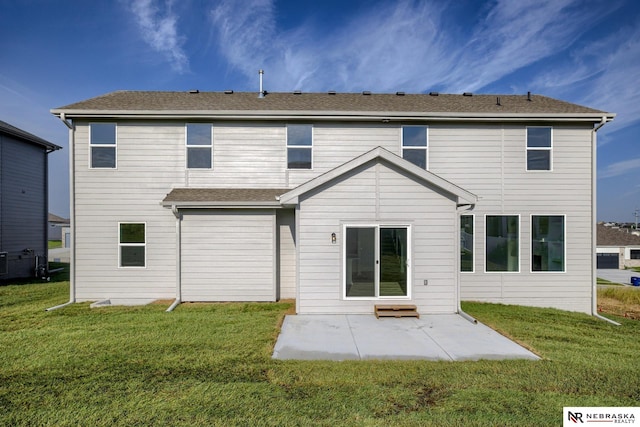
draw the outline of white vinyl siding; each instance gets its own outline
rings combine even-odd
[[[184,212],[182,226],[182,296],[184,301],[274,301],[276,297],[275,270],[275,233],[276,225],[274,210],[250,209],[243,210],[227,209],[219,210],[189,210]]]
[[[295,212],[291,209],[280,209],[275,213],[277,214],[278,240],[278,249],[277,253],[278,259],[278,271],[277,276],[279,293],[278,299],[296,299],[296,259],[295,236]]]
[[[344,269],[343,254],[343,224],[357,225],[374,224],[411,225],[411,275],[409,279],[411,290],[411,303],[416,304],[420,313],[453,313],[456,309],[456,266],[457,246],[455,240],[457,222],[456,205],[453,200],[407,176],[401,171],[382,162],[370,162],[307,196],[300,201],[297,238],[298,252],[299,297],[297,301],[299,313],[373,313],[374,300],[346,300],[342,298]],[[336,232],[336,244],[332,243],[331,234]],[[426,279],[429,286],[423,285]]]

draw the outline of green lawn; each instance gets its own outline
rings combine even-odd
[[[165,313],[166,305],[150,305],[145,307],[89,309],[88,304],[77,304],[47,313],[44,309],[68,300],[68,282],[54,282],[0,287],[0,425],[111,426],[153,425],[222,426],[238,425],[475,426],[547,426],[562,424],[562,406],[637,406],[640,399],[640,322],[619,318],[621,328],[585,315],[552,310],[473,303],[464,304],[465,310],[543,356],[543,361],[426,362],[422,361],[371,361],[327,362],[277,361],[270,358],[277,334],[277,327],[290,303],[184,304],[171,313]]]
[[[48,249],[62,248],[62,244],[61,240],[49,240],[48,243]]]

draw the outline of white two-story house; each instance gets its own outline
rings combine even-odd
[[[270,301],[295,298],[297,313],[372,313],[376,303],[415,304],[421,313],[455,313],[461,299],[550,307],[590,313],[594,310],[595,226],[595,132],[615,115],[538,95],[317,93],[157,92],[120,91],[52,110],[70,129],[72,252],[71,301],[172,299],[178,301]]]

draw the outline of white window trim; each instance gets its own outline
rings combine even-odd
[[[567,221],[566,214],[540,214],[536,213],[530,215],[529,222],[530,231],[529,236],[529,252],[529,269],[530,273],[535,274],[566,274],[567,270]],[[533,226],[532,222],[533,216],[559,216],[563,217],[563,234],[564,244],[563,253],[564,269],[561,271],[533,271],[532,268],[533,264],[532,260],[533,252]]]
[[[461,266],[461,260],[459,260],[459,267],[460,273],[465,274],[470,274],[475,273],[476,251],[475,249],[477,241],[475,214],[461,214],[459,217],[460,221],[458,225],[460,229],[461,221],[461,216],[472,216],[473,234],[473,240],[472,263],[472,271],[462,271]],[[460,257],[461,248],[459,246],[458,253]],[[486,246],[486,240],[485,243]],[[461,228],[460,231],[461,233]]]
[[[347,301],[385,301],[402,300],[404,301],[412,299],[413,278],[412,257],[412,232],[410,224],[376,223],[346,223],[342,225],[342,231],[341,276],[342,288],[341,290],[342,300]],[[376,244],[375,252],[377,257],[379,254],[379,228],[407,228],[407,296],[390,296],[384,297],[380,296],[370,297],[346,297],[347,286],[346,279],[346,228],[375,228],[378,233],[375,240]],[[378,285],[375,292],[379,294],[379,279],[380,273],[379,269],[380,263],[377,263],[375,273],[375,280]]]
[[[484,248],[483,252],[484,262],[484,273],[491,274],[517,274],[521,273],[522,255],[522,231],[521,216],[520,214],[498,213],[489,213],[484,215],[484,225],[483,223],[484,231],[484,240],[483,244]],[[518,271],[488,271],[487,268],[487,225],[486,221],[488,216],[516,216],[518,219]]]
[[[313,124],[309,123],[287,123],[285,127],[285,146],[286,154],[285,152],[286,162],[286,170],[291,171],[310,171],[314,170],[314,164],[315,128]],[[311,166],[309,169],[293,168],[289,168],[288,148],[300,148],[309,149],[311,152]],[[288,129],[289,125],[311,126],[311,145],[289,145],[288,140]]]
[[[89,170],[116,170],[118,167],[118,124],[115,122],[90,122],[88,128],[89,140],[88,165]],[[93,124],[113,124],[115,127],[115,139],[114,144],[93,144],[91,136],[92,128]],[[114,167],[93,167],[92,162],[92,147],[114,148],[115,152],[115,156],[114,160],[115,162]]]
[[[117,230],[118,250],[118,269],[147,269],[147,235],[146,231],[147,227],[147,222],[129,221],[124,221],[122,222],[118,222]],[[120,240],[120,227],[124,224],[144,224],[145,239],[145,243],[127,243],[123,244]],[[141,247],[145,247],[145,253],[144,266],[122,266],[121,253],[121,248],[124,246],[130,247],[132,246]]]
[[[526,150],[525,155],[525,167],[527,172],[538,173],[552,172],[554,165],[553,157],[554,137],[554,128],[551,126],[526,126],[525,133],[525,146]],[[550,147],[528,147],[528,128],[550,128]],[[528,166],[528,159],[527,161],[529,151],[550,151],[549,170],[533,169],[529,169]]]
[[[213,153],[214,141],[213,125],[209,123],[190,122],[185,124],[185,139],[184,137],[185,145],[185,169],[190,171],[205,170],[214,170],[214,157]],[[211,158],[211,167],[207,168],[188,168],[188,152],[189,148],[210,148]],[[210,125],[210,145],[188,145],[188,125]]]
[[[400,128],[400,157],[404,158],[404,148],[411,149],[424,149],[425,151],[426,161],[425,170],[429,171],[430,167],[430,153],[429,149],[430,145],[429,125],[402,125]],[[404,146],[404,137],[403,128],[407,127],[423,127],[426,129],[425,133],[426,139],[426,144],[424,147],[418,146]]]

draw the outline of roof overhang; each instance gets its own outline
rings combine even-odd
[[[614,120],[615,114],[579,113],[480,113],[425,112],[355,111],[314,111],[252,110],[231,110],[223,111],[201,110],[86,110],[60,109],[52,109],[51,113],[59,117],[64,116],[71,119],[172,119],[176,120],[185,119],[232,120],[267,120],[271,121],[294,120],[325,121],[380,121],[384,122],[397,121],[401,122],[430,120],[436,121],[518,122],[526,121],[549,122],[602,122],[604,116],[606,122]]]
[[[280,208],[282,207],[278,197],[289,190],[285,189],[262,189],[228,188],[223,189],[217,188],[175,188],[162,200],[161,206],[174,209],[213,209],[217,208],[226,209],[231,209],[236,208],[241,209]]]
[[[280,196],[280,203],[283,205],[298,205],[300,196],[355,169],[377,159],[383,160],[403,170],[419,180],[437,187],[453,196],[458,205],[469,204],[473,205],[477,203],[477,196],[448,181],[433,173],[423,169],[409,162],[381,147],[378,147],[307,182],[291,190]]]

